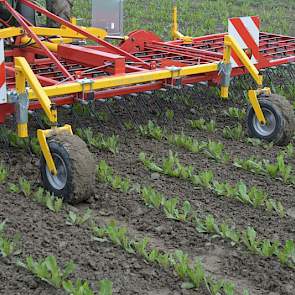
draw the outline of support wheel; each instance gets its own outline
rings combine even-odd
[[[287,145],[290,141],[294,133],[295,129],[295,118],[293,109],[291,104],[285,97],[273,94],[268,97],[261,97],[259,100],[262,110],[266,119],[266,124],[261,124],[256,117],[254,110],[251,106],[248,108],[247,117],[247,122],[248,132],[250,137],[254,137],[271,142],[271,141],[278,145]]]
[[[52,175],[47,166],[44,157],[41,157],[40,166],[42,180],[45,188],[49,191],[60,197],[63,197],[66,202],[73,204],[75,204],[86,200],[93,195],[94,190],[95,172],[95,162],[93,157],[84,141],[81,140],[78,136],[67,134],[59,134],[49,139],[48,144],[54,160],[58,173],[57,175]]]

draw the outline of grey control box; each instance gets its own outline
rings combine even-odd
[[[92,26],[104,29],[107,31],[109,36],[121,36],[124,34],[123,29],[123,0],[92,0]]]

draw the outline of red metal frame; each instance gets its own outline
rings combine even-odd
[[[31,37],[39,44],[40,48],[29,47],[12,49],[5,52],[6,57],[10,59],[17,56],[22,56],[26,57],[40,82],[44,86],[55,85],[79,78],[98,79],[102,77],[142,71],[147,71],[151,69],[164,68],[168,66],[186,66],[220,62],[223,58],[224,42],[225,33],[205,36],[194,38],[192,43],[186,43],[180,40],[164,42],[152,32],[146,32],[141,30],[132,32],[127,41],[122,42],[119,46],[115,46],[56,16],[27,0],[19,0],[26,5],[81,34],[98,43],[98,46],[87,46],[59,45],[56,53],[49,54],[38,37],[33,35],[32,31],[20,16],[16,14],[20,23]],[[295,62],[295,37],[266,33],[261,33],[258,63],[255,67],[262,69],[289,63]],[[127,86],[95,92],[94,99],[104,99],[116,96],[160,89],[176,81],[166,81],[152,82],[139,85]],[[217,72],[182,78],[179,82],[184,85],[202,82],[208,82],[219,83],[219,77]],[[7,86],[10,91],[15,88],[15,70],[12,62],[6,62]],[[51,99],[59,106],[76,102],[78,93],[70,96]],[[4,122],[5,116],[14,112],[14,106],[8,104],[0,105],[0,123]],[[233,68],[232,76],[243,75],[247,73],[246,68]],[[34,110],[42,107],[35,101],[30,103],[30,109]]]

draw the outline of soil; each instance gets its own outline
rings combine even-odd
[[[56,214],[20,194],[7,193],[7,183],[11,182],[16,183],[21,175],[30,180],[34,187],[41,185],[39,173],[39,158],[29,152],[9,147],[4,142],[1,147],[0,158],[10,169],[8,182],[0,185],[0,222],[7,219],[7,231],[8,237],[20,232],[22,242],[20,255],[9,259],[0,258],[0,294],[64,294],[37,279],[27,271],[17,266],[16,261],[31,255],[36,259],[41,259],[49,255],[55,255],[60,265],[64,265],[71,259],[78,265],[73,277],[87,279],[93,287],[100,280],[106,278],[112,280],[115,294],[147,294],[152,295],[201,294],[209,294],[205,288],[194,290],[185,290],[181,288],[181,282],[173,272],[147,263],[141,258],[127,253],[110,243],[99,243],[93,240],[87,226],[66,226],[66,211],[71,209],[83,213],[86,207],[92,209],[96,222],[102,225],[113,219],[128,228],[130,236],[140,238],[147,236],[153,246],[168,251],[181,249],[189,254],[190,258],[200,257],[208,273],[215,277],[230,280],[238,286],[238,294],[242,294],[242,289],[247,288],[253,295],[293,295],[295,287],[295,271],[283,266],[274,258],[264,258],[251,253],[243,247],[233,246],[228,242],[210,235],[198,233],[191,225],[170,220],[159,210],[146,207],[136,192],[122,193],[111,189],[108,185],[96,182],[95,191],[91,199],[74,207],[69,205],[60,213]],[[290,216],[283,218],[259,208],[254,208],[240,203],[235,200],[219,197],[205,189],[199,189],[184,181],[160,175],[154,178],[138,160],[139,153],[143,151],[154,156],[154,160],[158,162],[171,150],[177,153],[183,164],[194,165],[196,172],[211,169],[217,179],[235,183],[242,180],[250,187],[254,185],[268,192],[270,197],[281,202],[287,209],[295,208],[294,186],[284,184],[279,180],[253,174],[236,168],[229,164],[217,163],[200,154],[193,154],[162,141],[143,138],[134,130],[125,129],[123,124],[132,120],[134,127],[152,120],[169,130],[190,135],[200,140],[214,139],[223,142],[232,159],[239,157],[246,158],[254,154],[274,162],[276,155],[284,148],[275,146],[269,149],[260,146],[256,147],[241,141],[227,140],[222,137],[222,129],[226,126],[235,126],[238,122],[225,116],[224,112],[230,105],[245,107],[243,100],[220,101],[207,87],[198,87],[184,91],[179,94],[174,90],[166,92],[157,92],[152,95],[143,94],[136,97],[131,96],[110,102],[98,102],[95,109],[107,119],[106,123],[94,116],[84,116],[64,109],[58,113],[63,123],[71,123],[75,129],[79,127],[92,127],[95,132],[101,132],[107,135],[117,134],[120,140],[119,153],[115,154],[90,148],[96,158],[96,163],[104,158],[113,168],[116,174],[129,178],[133,183],[150,185],[169,197],[177,196],[182,200],[188,200],[201,217],[211,213],[219,223],[224,221],[241,229],[251,226],[255,228],[261,238],[285,240],[295,238],[295,218]],[[218,129],[214,134],[190,129],[188,119],[209,118],[216,120]],[[168,108],[174,110],[174,117],[172,121],[165,119],[165,112]],[[295,162],[294,158],[288,158],[288,163],[294,168]],[[191,100],[192,104],[187,106],[179,100]],[[31,126],[34,130],[37,126],[36,120],[32,119]]]

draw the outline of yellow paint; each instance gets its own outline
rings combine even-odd
[[[40,130],[42,129],[37,130],[37,136],[40,146],[43,155],[49,170],[53,175],[57,175],[57,170],[50,150],[47,142],[47,138],[59,133],[63,133],[65,132],[70,134],[73,135],[72,129],[70,125],[65,125],[65,126],[57,128],[58,127],[53,127],[52,129],[44,130]]]
[[[18,124],[17,125],[17,133],[19,137],[23,138],[27,138],[28,136],[28,124],[26,123],[20,123]]]
[[[226,65],[231,63],[231,48],[229,44],[226,44],[224,48],[224,52],[223,59],[224,64],[226,64]],[[226,99],[228,99],[229,95],[229,87],[225,86],[221,86],[221,98]]]
[[[181,33],[178,30],[178,21],[177,6],[175,6],[173,7],[172,22],[172,36],[173,40],[183,40],[185,44],[186,43],[192,43],[193,39],[193,38],[189,36],[185,36]]]
[[[221,98],[227,99],[229,95],[229,87],[225,86],[221,86],[221,95],[220,93]]]
[[[39,36],[45,36],[49,37],[54,36],[58,36],[62,38],[82,39],[86,39],[88,38],[83,35],[78,33],[71,29],[64,26],[60,27],[62,28],[58,28],[36,27],[30,27],[30,28],[33,32]],[[1,29],[0,32],[0,38],[2,39],[14,37],[23,35],[25,31],[21,28],[14,27],[10,27],[10,28]],[[107,35],[107,34],[106,30],[98,28],[90,27],[80,27],[84,30],[94,35],[99,38],[104,39]]]
[[[39,81],[33,72],[25,58],[21,57],[16,57],[15,59],[16,77],[16,88],[19,93],[23,93],[23,91],[18,91],[23,89],[26,80],[28,81],[31,87],[42,107],[50,122],[55,123],[57,122],[57,114],[56,110],[52,110],[52,106],[51,102]]]
[[[253,108],[255,113],[258,120],[261,124],[266,124],[266,120],[264,115],[263,113],[257,97],[257,91],[255,90],[249,90],[248,93],[248,97],[251,104]]]
[[[190,66],[184,67],[179,70],[177,75],[172,71],[168,69],[134,73],[103,78],[96,79],[91,85],[84,85],[84,88],[80,83],[76,82],[44,87],[43,88],[48,97],[60,96],[64,95],[90,91],[95,90],[93,91],[115,87],[138,84],[148,82],[181,77],[206,73],[210,72],[214,72],[218,70],[218,65],[215,63],[209,63],[209,64]],[[28,92],[29,96],[29,99],[37,99],[38,97],[34,91],[31,88]]]
[[[235,37],[229,36],[231,35],[226,35],[224,39],[225,46],[229,44],[232,49],[237,55],[241,61],[242,63],[247,69],[257,84],[259,88],[262,88],[263,81],[263,77],[259,74],[259,72],[255,66],[251,61],[247,55],[242,49],[234,38]]]

